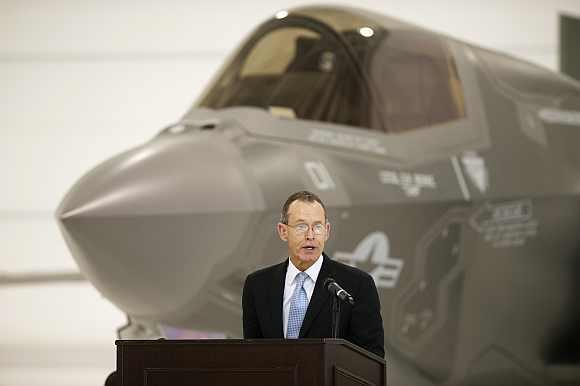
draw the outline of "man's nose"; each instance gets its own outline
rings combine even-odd
[[[315,235],[314,231],[312,227],[309,227],[305,234],[307,239],[309,240],[313,240],[315,239]]]

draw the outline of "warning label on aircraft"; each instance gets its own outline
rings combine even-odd
[[[487,203],[478,210],[470,219],[470,223],[475,230],[482,234],[485,241],[497,248],[523,246],[527,240],[536,236],[538,229],[538,221],[533,218],[533,205],[531,200],[518,200],[494,205]]]
[[[399,186],[408,197],[418,197],[423,189],[435,189],[437,185],[433,175],[391,171],[389,170],[383,170],[379,172],[379,179],[382,184],[387,185],[394,185]]]
[[[538,113],[539,116],[544,122],[557,124],[568,125],[580,126],[580,111],[574,111],[545,108],[546,109],[541,109]]]
[[[308,138],[309,141],[322,144],[335,146],[350,149],[354,149],[366,152],[374,153],[382,155],[386,155],[387,151],[377,138],[368,137],[345,133],[339,133],[332,131],[320,129],[314,129],[311,133]]]

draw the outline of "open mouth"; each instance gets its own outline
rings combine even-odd
[[[310,251],[317,249],[315,248],[317,247],[312,246],[306,246],[302,248]]]

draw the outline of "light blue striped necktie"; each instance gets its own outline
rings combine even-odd
[[[300,272],[295,277],[296,285],[291,299],[287,329],[287,339],[298,338],[300,330],[306,311],[308,304],[308,300],[306,292],[303,285],[308,275],[304,272]]]

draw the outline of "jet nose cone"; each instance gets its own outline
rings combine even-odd
[[[257,212],[263,209],[263,201],[259,193],[243,170],[242,161],[235,147],[227,141],[193,138],[159,138],[150,143],[115,157],[98,166],[78,181],[59,206],[57,213],[64,237],[81,270],[103,295],[129,314],[147,318],[159,318],[176,312],[187,305],[191,306],[193,296],[205,282],[215,266],[226,261],[239,250],[241,241],[256,219]]]
[[[63,200],[57,211],[58,218],[65,222],[70,218],[111,216],[162,215],[188,212],[207,213],[246,209],[248,204],[252,203],[254,198],[247,189],[239,192],[239,186],[247,186],[247,179],[240,168],[241,162],[234,147],[226,143],[215,141],[176,141],[163,138],[121,154],[101,164],[79,180]],[[237,190],[226,190],[231,187]]]

